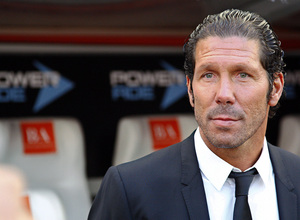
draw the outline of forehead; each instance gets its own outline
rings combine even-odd
[[[260,54],[259,41],[245,38],[246,37],[240,37],[235,36],[231,37],[227,37],[223,38],[217,37],[208,37],[204,39],[199,40],[196,46],[195,54],[195,58],[196,62],[214,59],[218,62],[218,59],[226,58],[228,61],[232,60],[249,62],[257,61],[255,62],[260,62]]]

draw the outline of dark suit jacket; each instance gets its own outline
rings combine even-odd
[[[95,199],[89,215],[89,220],[175,220],[204,220],[209,219],[206,197],[194,147],[194,137],[192,135],[184,141],[164,149],[132,162],[110,168],[105,176],[99,191]],[[270,155],[275,174],[275,179],[280,220],[300,220],[300,158],[297,156],[269,144]]]

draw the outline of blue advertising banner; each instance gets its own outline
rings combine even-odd
[[[78,118],[83,126],[86,144],[87,170],[88,176],[102,176],[111,163],[117,124],[120,118],[127,115],[192,112],[187,99],[185,75],[182,70],[183,59],[181,55],[168,54],[158,55],[133,54],[129,55],[82,54],[78,55],[67,54],[59,55],[49,54],[51,55],[31,54],[22,55],[14,54],[2,54],[0,65],[0,114],[2,118],[13,117],[36,116],[65,116]]]
[[[183,70],[183,54],[165,53],[150,54],[140,53],[116,53],[112,54],[96,53],[83,53],[45,54],[41,53],[33,54],[9,54],[1,53],[0,58],[0,114],[2,118],[34,116],[47,116],[76,117],[81,123],[85,133],[87,173],[89,177],[103,176],[111,162],[114,147],[117,124],[121,117],[130,115],[149,114],[192,113],[192,109],[189,104],[186,91],[186,82]],[[278,131],[278,124],[282,116],[286,114],[300,113],[300,95],[299,91],[300,81],[300,56],[290,56],[285,59],[287,64],[286,91],[286,96],[276,117],[269,122],[267,137],[271,143],[276,144]]]

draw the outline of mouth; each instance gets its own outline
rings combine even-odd
[[[218,116],[216,117],[211,118],[211,119],[216,126],[221,127],[229,127],[234,125],[241,120],[239,119],[227,116]]]

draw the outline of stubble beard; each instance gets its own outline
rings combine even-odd
[[[237,110],[230,106],[224,106],[226,107],[220,105],[211,111],[205,116],[201,112],[201,110],[198,112],[195,107],[195,117],[200,129],[206,140],[212,145],[217,148],[224,149],[233,149],[238,147],[242,145],[255,134],[262,125],[265,119],[267,113],[267,109],[263,115],[261,110],[256,110],[252,121],[250,124],[246,124],[239,130],[234,133],[231,132],[231,128],[221,127],[218,128],[218,134],[214,133],[210,127],[209,122],[211,117],[215,116],[219,114],[223,114],[237,118],[242,121],[245,121],[245,113],[241,111]]]

